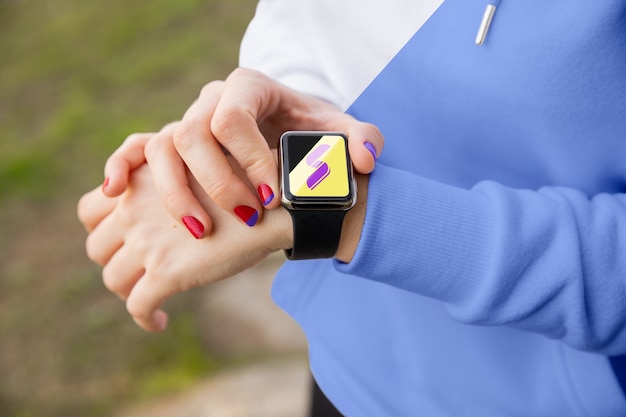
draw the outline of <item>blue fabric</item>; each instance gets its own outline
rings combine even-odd
[[[626,1],[501,1],[484,47],[472,44],[486,3],[466,0],[447,0],[353,104],[348,112],[378,126],[386,137],[386,147],[370,180],[366,220],[359,248],[351,264],[328,261],[289,262],[279,273],[272,292],[276,301],[300,323],[309,338],[311,365],[320,386],[346,416],[626,416],[626,401],[606,356],[626,354],[626,197],[622,192],[626,183]]]
[[[615,356],[609,357],[609,359],[612,369],[615,374],[618,381],[620,385],[622,391],[626,396],[626,355]]]

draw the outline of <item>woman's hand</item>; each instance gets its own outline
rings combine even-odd
[[[253,266],[272,252],[292,247],[292,228],[289,214],[283,209],[269,211],[263,223],[254,228],[245,227],[218,207],[190,177],[190,192],[194,193],[202,207],[213,220],[213,230],[210,236],[198,240],[190,239],[186,231],[166,211],[155,188],[149,166],[145,164],[132,172],[125,192],[117,198],[109,198],[103,194],[100,186],[82,197],[78,206],[78,214],[81,221],[90,233],[86,245],[89,258],[103,267],[103,279],[107,288],[126,301],[126,307],[139,326],[150,331],[163,331],[167,324],[167,314],[160,308],[165,299],[179,292],[226,278]],[[242,183],[247,183],[242,173],[234,163],[230,168]]]
[[[271,149],[275,147],[280,134],[288,130],[315,130],[338,131],[348,134],[350,152],[356,172],[367,174],[373,170],[376,158],[382,150],[384,140],[378,129],[371,124],[360,122],[324,101],[296,92],[253,70],[237,69],[224,81],[216,81],[206,85],[198,98],[186,112],[181,122],[169,125],[157,134],[133,134],[109,159],[105,168],[105,180],[104,193],[109,196],[119,195],[125,188],[129,172],[144,162],[143,154],[151,167],[158,192],[168,212],[178,221],[183,223],[197,239],[206,235],[212,230],[211,216],[193,196],[187,178],[187,168],[213,202],[240,221],[254,227],[261,219],[263,206],[272,209],[278,207],[278,173],[276,159]],[[229,153],[245,173],[244,177],[237,176],[225,157]]]

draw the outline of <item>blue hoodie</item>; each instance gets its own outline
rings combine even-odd
[[[280,271],[273,288],[274,300],[298,321],[309,338],[311,366],[322,389],[346,416],[626,416],[626,401],[606,356],[626,354],[626,197],[623,193],[626,183],[626,0],[503,1],[499,5],[482,47],[473,43],[487,3],[473,0],[447,0],[355,101],[348,112],[379,127],[386,138],[385,149],[370,180],[365,224],[357,253],[349,265],[330,260],[288,262]]]

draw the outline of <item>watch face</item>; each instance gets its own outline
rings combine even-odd
[[[339,202],[350,199],[353,193],[352,182],[352,168],[347,149],[347,139],[339,133],[289,132],[281,138],[283,166],[283,188],[285,197],[291,201],[310,202],[319,202],[323,200],[330,202]]]

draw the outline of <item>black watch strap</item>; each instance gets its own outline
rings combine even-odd
[[[293,224],[294,238],[293,248],[285,251],[287,258],[291,260],[330,258],[334,257],[338,248],[341,235],[342,226],[346,211],[342,210],[288,210],[291,215]]]

